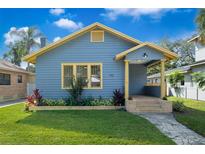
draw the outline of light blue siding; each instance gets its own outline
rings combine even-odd
[[[130,64],[129,67],[129,91],[130,95],[143,95],[144,93],[144,86],[146,83],[146,66],[137,64]]]
[[[163,54],[156,50],[145,46],[146,47],[143,47],[139,49],[137,49],[137,50],[130,53],[126,56],[126,60],[142,60],[146,58],[143,57],[144,53],[146,53],[148,57],[145,59],[148,61],[155,60],[159,60],[163,58],[164,58]]]
[[[37,58],[36,69],[36,87],[40,89],[43,97],[48,98],[63,98],[68,96],[68,92],[62,89],[61,88],[61,63],[72,62],[101,62],[103,65],[103,89],[93,90],[87,89],[89,90],[84,90],[84,96],[89,96],[100,97],[98,96],[107,97],[111,97],[113,90],[117,88],[124,89],[124,61],[115,61],[114,59],[115,55],[136,45],[121,39],[109,33],[105,32],[105,37],[104,42],[100,43],[94,43],[90,42],[90,33],[87,33],[59,47],[54,49],[53,50],[42,55]]]

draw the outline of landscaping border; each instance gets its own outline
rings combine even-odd
[[[125,109],[125,106],[31,106],[30,105],[29,110],[33,111],[46,110],[114,110]]]

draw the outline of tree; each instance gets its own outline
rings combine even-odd
[[[159,44],[160,46],[169,50],[176,53],[179,57],[176,59],[166,62],[165,67],[166,70],[174,69],[175,68],[188,65],[193,63],[194,61],[194,52],[195,54],[194,44],[192,43],[187,43],[187,41],[185,40],[181,40],[171,41],[167,38],[165,38],[161,40]],[[161,72],[160,71],[160,67],[159,66],[155,66],[148,69],[148,75],[149,75]]]
[[[179,83],[184,80],[184,74],[183,73],[179,71],[174,71],[176,72],[173,72],[169,75],[168,80],[171,86],[172,87],[176,89],[179,87]]]
[[[196,18],[196,22],[198,27],[198,30],[200,35],[200,39],[199,39],[202,44],[205,44],[205,9],[200,9],[198,14]]]
[[[21,62],[21,60],[22,56],[26,55],[26,49],[25,49],[26,47],[24,42],[23,41],[19,41],[21,42],[18,42],[9,46],[10,50],[6,53],[3,55],[3,58],[15,64],[16,65],[20,66]]]
[[[29,53],[32,49],[34,47],[40,47],[40,43],[36,40],[42,36],[42,33],[35,27],[29,27],[27,31],[24,33],[23,38],[23,42],[24,40],[26,47],[26,51],[28,55]]]
[[[194,82],[196,82],[199,88],[202,88],[200,89],[205,90],[205,72],[194,72],[196,73],[192,73],[193,78]]]
[[[179,57],[178,58],[167,63],[166,64],[166,69],[171,69],[179,67],[188,65],[193,63],[194,61],[194,52],[195,54],[194,44],[192,43],[187,43],[187,41],[185,40],[181,40],[171,41],[167,39],[163,39],[160,43],[160,47],[161,46],[170,50],[178,54]]]
[[[40,43],[37,41],[42,35],[42,33],[35,27],[29,27],[28,30],[21,32],[21,34],[17,35],[20,37],[19,41],[15,42],[14,43],[9,45],[9,46],[7,47],[11,49],[6,53],[5,53],[3,57],[13,63],[20,66],[21,61],[22,57],[30,53],[31,50],[36,47],[40,47]],[[29,69],[29,64],[28,67]]]

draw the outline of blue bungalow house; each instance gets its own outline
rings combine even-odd
[[[40,89],[44,98],[65,98],[68,94],[65,89],[69,89],[69,84],[68,80],[73,76],[77,78],[79,77],[83,78],[87,81],[83,95],[97,97],[101,96],[107,98],[112,97],[113,91],[115,89],[120,89],[124,91],[126,100],[131,96],[142,95],[161,97],[161,98],[165,96],[165,89],[164,66],[165,61],[174,59],[178,56],[175,53],[151,43],[147,42],[142,42],[104,25],[99,23],[94,23],[86,27],[65,37],[58,41],[41,48],[40,50],[28,55],[24,57],[24,61],[35,64],[36,68],[36,87]],[[147,67],[150,67],[154,65],[161,65],[161,85],[159,86],[147,85]]]

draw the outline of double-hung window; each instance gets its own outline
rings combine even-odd
[[[0,73],[0,85],[11,85],[11,78],[10,74],[8,74]]]
[[[23,82],[23,78],[22,75],[18,75],[17,78],[17,83],[22,83]]]
[[[102,89],[102,64],[100,63],[63,63],[62,66],[62,88],[65,89],[69,89],[71,86],[71,82],[73,82],[73,79],[77,79],[75,80],[81,79],[83,80],[84,88],[87,89]]]

